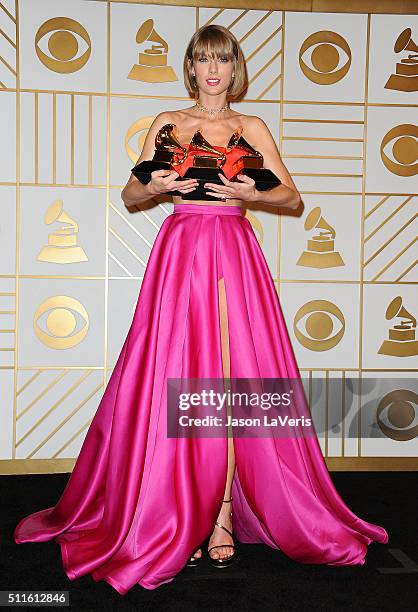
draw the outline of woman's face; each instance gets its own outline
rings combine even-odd
[[[193,62],[192,73],[194,72],[198,88],[204,92],[210,94],[219,94],[227,90],[231,82],[233,71],[233,61],[227,58],[222,56],[212,59],[204,53]]]

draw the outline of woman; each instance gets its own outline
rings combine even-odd
[[[264,542],[300,562],[339,565],[363,564],[369,543],[388,541],[386,530],[356,517],[344,504],[332,484],[316,436],[283,438],[213,437],[168,437],[167,379],[215,378],[301,379],[270,272],[250,223],[242,214],[241,202],[260,202],[276,207],[297,208],[301,198],[279,155],[275,142],[263,120],[230,110],[226,96],[236,100],[248,84],[243,54],[234,36],[220,25],[200,27],[189,42],[184,59],[185,84],[196,97],[196,104],[183,110],[160,113],[151,125],[138,163],[153,158],[155,137],[164,125],[175,124],[180,144],[188,143],[198,129],[212,146],[222,152],[232,133],[239,127],[245,140],[264,156],[264,166],[278,175],[282,184],[266,192],[258,192],[252,179],[242,174],[236,182],[221,177],[222,184],[208,182],[205,187],[212,200],[192,200],[173,195],[174,213],[165,219],[152,248],[131,327],[63,495],[56,505],[23,518],[14,530],[16,543],[55,539],[60,544],[65,572],[71,580],[90,572],[94,580],[105,580],[123,595],[137,583],[150,590],[172,580],[185,565],[196,565],[202,556],[202,544],[207,537],[209,561],[217,567],[227,567],[235,558],[233,533],[241,543]],[[195,179],[179,179],[179,172],[156,170],[146,186],[132,174],[121,195],[129,209],[171,190],[190,195],[196,187]],[[297,415],[304,415],[303,401],[295,402]]]

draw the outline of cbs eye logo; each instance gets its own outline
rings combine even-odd
[[[413,391],[406,389],[401,389],[390,392],[384,396],[379,403],[376,413],[377,424],[385,436],[397,441],[408,441],[414,439],[418,434],[418,417],[415,405],[418,403],[418,395]]]
[[[335,32],[329,31],[318,31],[309,36],[302,44],[299,53],[299,65],[304,75],[313,82],[319,85],[332,85],[344,78],[351,66],[352,56],[350,48],[346,40],[341,36]],[[313,68],[309,67],[303,58],[303,53],[316,44],[310,55],[310,60]],[[336,69],[341,60],[341,50],[348,56],[344,64]]]
[[[140,119],[130,126],[125,137],[125,148],[129,157],[134,164],[139,156],[144,144],[148,131],[154,120],[155,116],[148,116]],[[134,147],[130,145],[130,140],[137,134],[137,140]]]
[[[65,349],[72,348],[79,344],[86,336],[89,328],[89,319],[87,311],[81,303],[75,299],[71,297],[63,295],[58,295],[49,298],[40,305],[35,313],[33,325],[35,333],[39,340],[45,345],[50,348],[57,349]],[[40,326],[41,323],[46,328],[46,332]],[[78,324],[77,317],[83,321]],[[42,316],[49,311],[51,311],[44,317]]]
[[[380,153],[383,163],[388,170],[394,174],[405,177],[413,176],[418,173],[418,126],[411,124],[401,124],[390,129],[383,138],[380,148]],[[391,141],[393,141],[391,148],[394,160],[390,159],[384,150],[385,146]]]
[[[313,351],[325,351],[334,347],[339,343],[343,336],[345,331],[345,320],[342,312],[336,305],[326,300],[313,300],[302,306],[297,312],[294,319],[294,333],[301,345]],[[307,335],[298,327],[299,322],[306,329]]]
[[[43,64],[49,69],[55,72],[63,74],[72,73],[81,69],[87,62],[91,53],[91,41],[89,35],[82,25],[76,21],[72,19],[64,17],[57,17],[47,21],[40,26],[35,37],[35,50],[38,57]],[[79,50],[80,44],[85,46],[83,53],[79,57],[75,57]],[[40,44],[43,38],[51,32],[53,32],[46,43]],[[46,54],[42,47],[46,44],[51,56]]]

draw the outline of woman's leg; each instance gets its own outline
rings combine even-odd
[[[226,379],[230,378],[230,361],[229,340],[227,310],[225,286],[223,276],[218,282],[219,307],[221,336],[222,360],[223,374]],[[232,555],[234,551],[228,544],[233,544],[233,538],[222,529],[216,525],[209,541],[208,547],[220,545],[215,549],[209,552],[210,556],[215,559],[222,558],[226,558]],[[233,438],[229,436],[228,441],[228,465],[226,486],[223,499],[230,499],[235,466],[235,460]],[[223,502],[221,506],[217,521],[232,532],[231,509],[231,502],[227,503]],[[203,551],[199,548],[192,556],[200,559]]]
[[[227,309],[225,286],[223,276],[218,282],[219,305],[222,353],[223,374],[225,379],[230,379],[230,362],[229,339]],[[227,544],[233,544],[233,540],[231,536],[216,525],[209,541],[208,548],[212,546],[219,546],[219,548],[213,549],[209,554],[213,559],[226,558],[232,555],[235,550]],[[231,496],[231,490],[235,467],[235,460],[233,440],[232,436],[228,438],[228,467],[225,491],[223,499],[228,500]],[[232,508],[231,502],[224,502],[221,505],[217,521],[232,532],[232,522],[230,513]]]

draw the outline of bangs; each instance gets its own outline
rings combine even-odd
[[[233,60],[235,56],[233,46],[233,41],[218,30],[209,31],[209,28],[197,39],[192,53],[193,61],[204,55],[212,59],[222,57],[226,57],[230,60]]]

